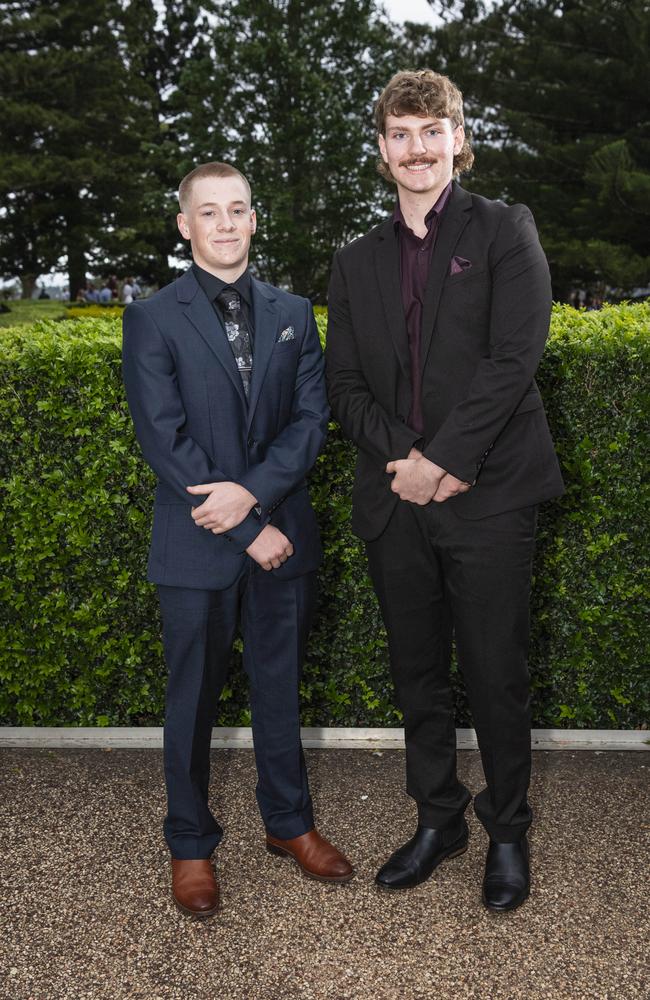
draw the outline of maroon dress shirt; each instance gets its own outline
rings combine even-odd
[[[421,239],[406,224],[398,202],[394,211],[393,218],[399,243],[401,292],[409,346],[411,365],[412,403],[407,423],[415,432],[424,434],[424,425],[422,409],[422,359],[421,355],[423,303],[433,250],[442,214],[453,188],[450,182],[426,217],[427,234]]]

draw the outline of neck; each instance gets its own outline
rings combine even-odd
[[[228,284],[234,284],[241,275],[244,274],[248,267],[248,258],[244,261],[232,267],[220,266],[213,265],[200,259],[193,258],[194,262],[205,271],[217,277],[224,282]]]
[[[398,194],[400,209],[407,225],[416,235],[423,237],[427,231],[425,220],[427,216],[436,203],[451,180],[451,176],[434,190],[425,192],[413,192],[398,185]]]

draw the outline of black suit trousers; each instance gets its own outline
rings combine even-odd
[[[530,587],[537,507],[528,507],[472,521],[457,516],[453,501],[421,507],[400,500],[383,534],[367,544],[370,572],[387,630],[392,674],[399,706],[404,716],[407,765],[407,790],[417,803],[420,824],[439,829],[454,823],[470,801],[470,793],[457,779],[454,710],[449,676],[453,635],[475,725],[487,786],[475,797],[474,810],[492,838],[505,843],[519,840],[533,819],[526,797],[530,778],[530,702],[527,660]]]
[[[164,758],[168,808],[163,830],[173,858],[182,859],[209,858],[224,833],[208,806],[211,731],[217,716],[218,700],[228,674],[234,635],[240,621],[244,645],[243,662],[249,681],[253,737],[258,777],[256,796],[266,831],[277,838],[290,839],[313,829],[313,812],[300,736],[299,687],[304,651],[314,606],[316,573],[308,573],[291,580],[279,579],[249,559],[235,584],[220,591],[158,586],[163,625],[163,640],[168,672],[164,732]]]

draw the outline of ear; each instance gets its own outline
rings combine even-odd
[[[463,126],[458,126],[455,133],[454,142],[454,155],[457,155],[461,151],[465,138],[465,132]]]
[[[250,215],[250,219],[251,235],[255,234],[257,226],[257,221],[255,209],[251,209]]]
[[[184,214],[179,212],[177,215],[177,225],[180,233],[184,240],[190,240],[190,231]]]
[[[383,134],[379,133],[377,139],[378,137],[378,142],[380,153],[384,162],[388,164],[388,159],[386,151],[386,143],[385,138]]]

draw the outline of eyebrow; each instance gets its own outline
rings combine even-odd
[[[198,207],[200,209],[208,207],[218,207],[218,203],[209,202],[200,204]],[[247,207],[247,203],[243,200],[236,200],[229,203],[229,207],[231,206],[242,205]]]
[[[420,130],[424,130],[431,127],[435,125],[441,125],[445,119],[440,119],[436,118],[426,122],[420,128]],[[406,131],[410,130],[406,126],[397,124],[395,125],[389,125],[388,130],[390,131],[395,130]]]

